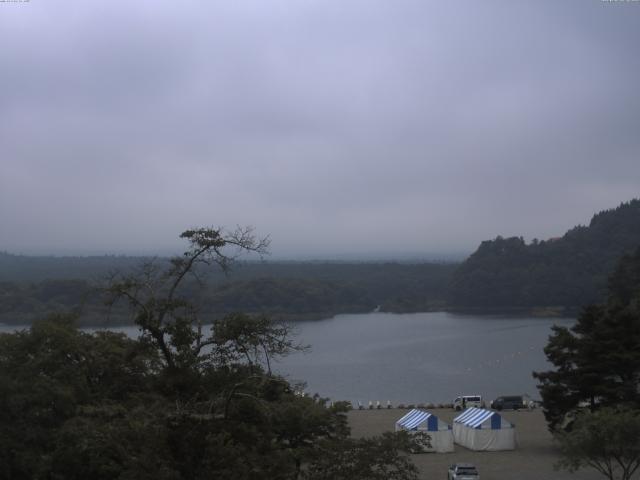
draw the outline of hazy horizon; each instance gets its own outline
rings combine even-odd
[[[372,263],[383,262],[416,263],[437,263],[441,262],[445,263],[462,261],[473,252],[451,252],[439,253],[417,252],[400,252],[394,253],[386,252],[374,252],[344,253],[337,252],[324,254],[307,254],[275,255],[268,253],[262,256],[250,254],[240,257],[237,261],[262,262],[325,262],[346,263],[355,262]],[[174,250],[105,252],[87,250],[83,252],[71,250],[51,253],[43,252],[21,252],[5,250],[0,250],[0,254],[38,258],[68,258],[77,257],[81,258],[96,257],[169,257],[182,254],[186,246],[182,250],[178,248]]]
[[[501,235],[497,234],[492,237],[479,240],[470,251],[443,251],[439,252],[417,251],[401,251],[391,252],[362,251],[355,253],[337,252],[303,253],[293,253],[281,252],[274,254],[271,248],[263,257],[253,254],[245,255],[238,260],[258,261],[293,262],[301,261],[305,262],[324,261],[347,262],[351,261],[358,262],[396,261],[403,262],[453,262],[462,261],[475,251],[483,241],[492,240]],[[142,249],[138,250],[126,249],[118,251],[114,250],[103,251],[87,249],[47,251],[11,251],[7,249],[0,249],[0,253],[7,253],[12,255],[52,257],[76,257],[105,256],[142,257],[151,256],[168,257],[181,254],[187,248],[187,244],[178,238],[175,249]],[[594,215],[603,211],[615,209],[616,207],[606,208],[593,213],[588,220],[569,226],[562,232],[555,236],[545,238],[534,236],[530,238],[526,238],[521,235],[511,235],[517,237],[522,237],[526,243],[530,243],[534,238],[538,240],[546,240],[563,236],[569,230],[578,226],[586,226]]]
[[[598,0],[446,2],[356,0],[351,2],[262,0],[179,2],[140,0],[132,3],[67,1],[65,5],[34,1],[0,3],[0,64],[0,251],[31,255],[173,254],[183,250],[179,232],[194,226],[254,226],[258,235],[270,235],[272,259],[431,258],[468,255],[484,240],[514,236],[544,239],[561,236],[569,229],[640,195],[640,54],[640,2],[611,2]]]

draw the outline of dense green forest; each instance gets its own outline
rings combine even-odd
[[[572,228],[563,237],[544,241],[533,240],[529,245],[520,237],[505,238],[499,237],[491,241],[486,241],[455,271],[449,290],[450,307],[489,309],[555,307],[558,312],[574,310],[582,305],[600,302],[605,298],[607,279],[620,257],[634,251],[640,244],[640,200],[634,199],[611,210],[607,210],[594,215],[589,225]]]
[[[640,200],[636,199],[595,215],[588,226],[577,226],[559,238],[526,243],[522,237],[502,238],[482,242],[478,249],[463,263],[325,262],[246,261],[237,263],[228,274],[216,271],[203,274],[204,288],[195,281],[184,286],[188,298],[197,303],[203,314],[211,319],[236,311],[269,315],[292,320],[324,318],[340,313],[362,313],[374,310],[401,313],[440,310],[480,312],[529,312],[533,310],[549,314],[575,314],[581,305],[600,302],[604,299],[607,279],[619,258],[640,245]],[[124,309],[118,307],[106,308],[97,288],[114,272],[133,271],[142,264],[152,262],[160,268],[168,263],[167,258],[109,256],[89,257],[33,257],[0,253],[0,323],[26,324],[48,312],[73,312],[80,315],[80,322],[86,324],[131,323]]]
[[[378,308],[383,311],[402,312],[428,311],[443,308],[447,285],[455,268],[455,264],[422,263],[418,264],[388,263],[275,262],[242,262],[235,265],[228,276],[216,271],[202,274],[204,288],[194,280],[185,285],[186,296],[197,302],[203,314],[211,318],[237,311],[268,314],[292,320],[323,318],[340,313],[357,313],[368,312]],[[104,305],[98,288],[112,271],[131,271],[142,263],[152,261],[159,266],[166,264],[168,259],[113,257],[28,257],[0,254],[0,323],[27,323],[49,312],[73,312],[80,315],[80,322],[86,324],[127,323],[131,321],[124,310],[116,306],[108,310]]]

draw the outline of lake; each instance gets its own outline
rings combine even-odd
[[[298,323],[298,337],[304,343],[311,344],[311,353],[291,355],[279,363],[277,370],[291,380],[306,380],[309,393],[317,393],[335,400],[348,400],[355,404],[359,401],[364,405],[371,401],[399,403],[439,403],[450,402],[457,396],[463,394],[479,394],[489,400],[501,395],[527,394],[534,398],[539,398],[531,371],[550,369],[543,351],[553,324],[571,326],[575,320],[563,318],[518,318],[502,316],[470,316],[438,312],[434,313],[402,314],[375,313],[351,315],[339,315],[331,319],[315,322]]]
[[[296,337],[302,343],[311,345],[310,352],[291,355],[274,364],[274,369],[291,381],[306,381],[308,394],[318,393],[333,400],[349,400],[355,405],[359,400],[364,406],[370,401],[401,403],[445,403],[462,394],[481,394],[487,401],[501,395],[527,394],[534,398],[539,398],[531,371],[549,369],[543,350],[553,324],[569,326],[575,323],[573,319],[458,315],[442,312],[399,314],[378,313],[339,315],[330,319],[296,323]],[[136,337],[138,331],[134,326],[114,329]],[[19,328],[0,325],[0,331],[9,331]]]

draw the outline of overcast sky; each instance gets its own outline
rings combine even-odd
[[[557,237],[576,224],[587,224],[594,213],[640,196],[640,1],[433,1],[377,0],[75,1],[32,0],[27,2],[0,1],[0,250],[29,254],[167,253],[182,250],[177,235],[187,227],[253,225],[259,234],[271,235],[273,257],[424,256],[472,252],[482,240],[498,236]]]

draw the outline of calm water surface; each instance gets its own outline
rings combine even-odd
[[[451,402],[454,397],[461,394],[479,394],[489,400],[501,395],[528,394],[534,398],[539,398],[531,371],[549,369],[543,350],[553,324],[570,325],[575,321],[568,319],[549,319],[497,316],[466,316],[437,312],[412,314],[392,314],[380,313],[341,315],[326,320],[296,323],[297,339],[302,343],[312,345],[309,353],[291,355],[276,364],[273,368],[293,382],[306,381],[308,394],[316,393],[334,400],[348,400],[355,404],[359,401],[366,405],[370,401],[401,403]],[[135,326],[116,329],[134,337],[139,333]],[[11,331],[17,327],[0,326],[0,331]]]
[[[328,320],[298,324],[299,340],[312,346],[311,353],[291,355],[278,364],[279,371],[291,380],[306,380],[310,394],[315,392],[336,400],[342,399],[365,404],[371,400],[386,403],[387,399],[395,403],[450,402],[459,394],[480,394],[488,400],[500,395],[526,394],[539,399],[531,371],[549,369],[543,349],[547,342],[552,324],[570,325],[575,321],[568,319],[519,318],[490,316],[465,316],[439,313],[397,314],[376,313],[355,315],[340,315]]]

